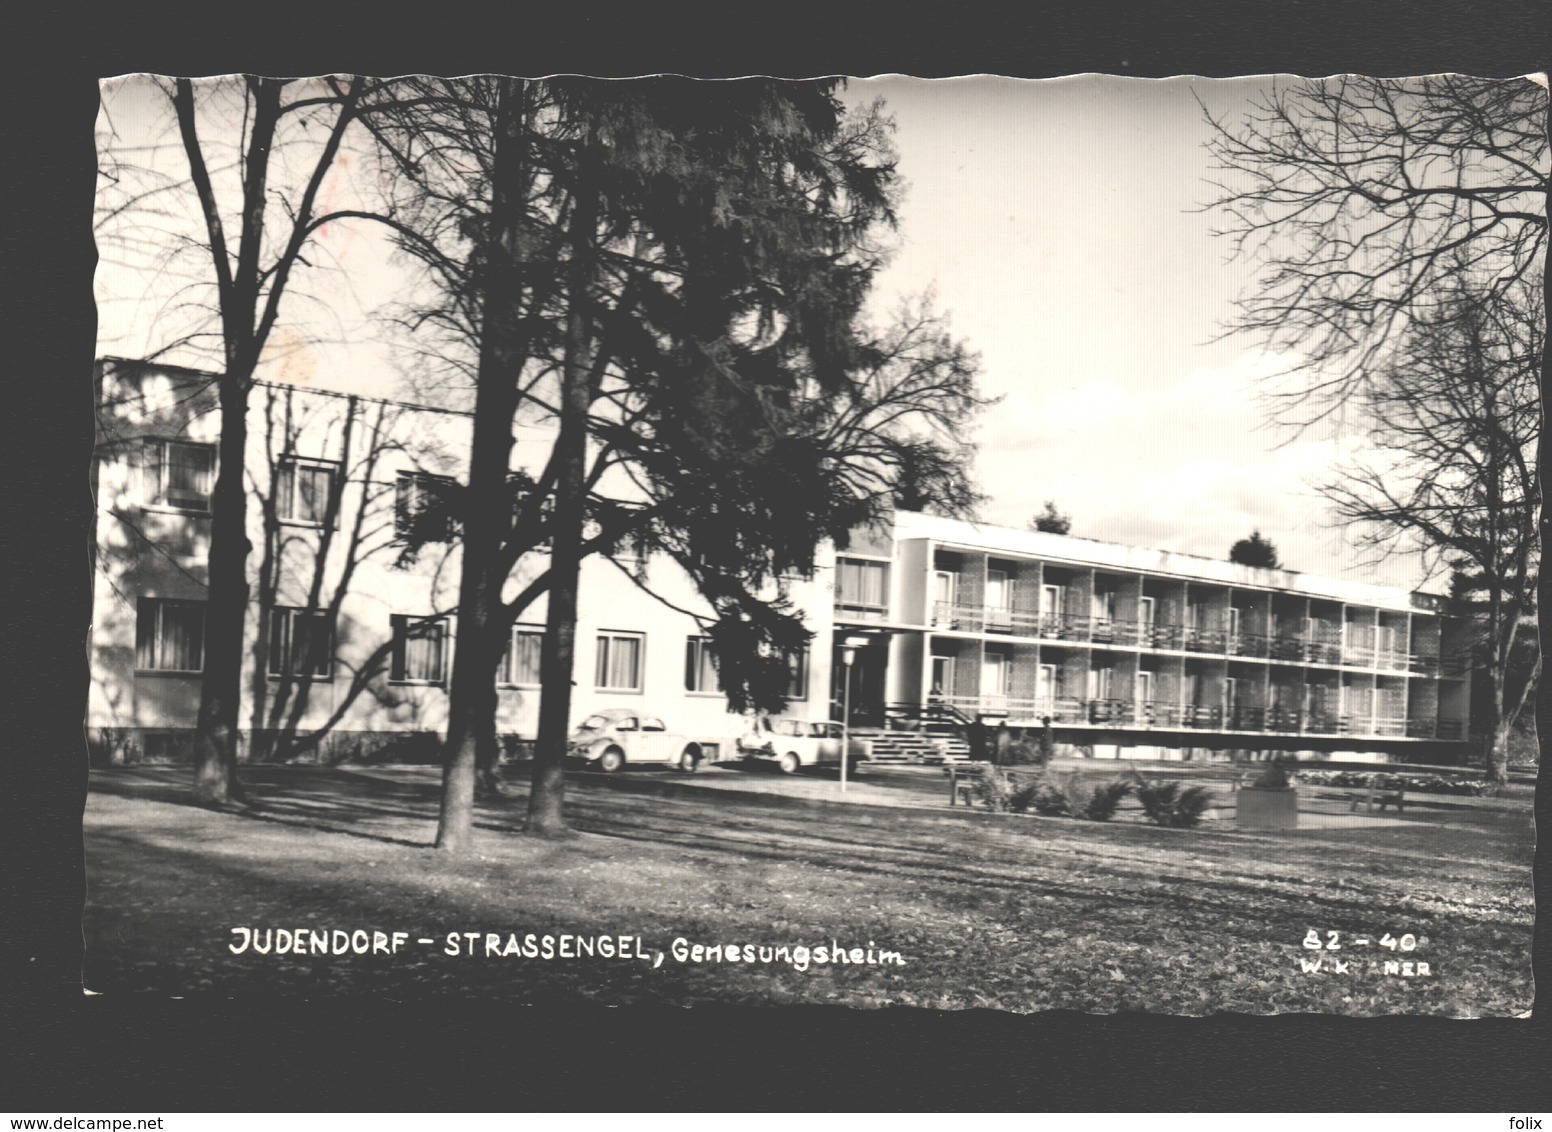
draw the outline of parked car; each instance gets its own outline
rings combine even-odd
[[[703,762],[718,761],[723,745],[715,740],[684,735],[670,730],[661,718],[629,708],[609,708],[590,714],[569,737],[568,749],[571,756],[585,761],[594,769],[612,773],[627,764],[662,764],[693,773]]]
[[[855,772],[858,762],[867,758],[869,751],[866,741],[855,739],[846,740],[844,724],[831,721],[810,721],[759,717],[739,740],[739,750],[745,757],[774,763],[785,774],[795,773],[800,767],[821,765],[840,766],[843,741],[848,746],[849,769]]]

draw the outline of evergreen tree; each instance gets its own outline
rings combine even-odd
[[[1241,539],[1234,543],[1229,552],[1229,561],[1242,565],[1275,569],[1280,567],[1277,551],[1274,544],[1262,536],[1257,528],[1248,538]]]
[[[1054,500],[1047,500],[1042,511],[1032,518],[1027,527],[1032,531],[1065,535],[1070,533],[1072,523],[1070,515],[1059,510]]]
[[[973,358],[945,337],[935,316],[869,338],[857,318],[880,255],[872,231],[892,221],[893,158],[879,107],[848,115],[834,96],[835,84],[753,80],[720,86],[714,100],[693,80],[475,80],[403,87],[374,119],[408,189],[400,245],[426,262],[447,298],[428,318],[479,357],[474,369],[476,427],[468,483],[453,494],[466,528],[458,648],[453,675],[440,846],[466,848],[481,734],[493,733],[495,671],[515,617],[542,593],[549,596],[529,831],[560,831],[580,561],[629,539],[673,557],[696,582],[709,607],[723,686],[733,707],[773,706],[787,677],[783,656],[809,636],[783,591],[785,577],[812,574],[818,545],[880,515],[905,477],[932,484],[950,501],[969,497],[955,425],[976,405]],[[533,477],[509,474],[514,418],[548,419],[557,437],[542,471]],[[507,597],[513,565],[549,540],[548,559]]]

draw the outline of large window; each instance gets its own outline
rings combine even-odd
[[[446,498],[446,490],[455,483],[450,478],[419,471],[398,473],[395,502],[395,528],[397,537],[422,542],[448,542],[453,538],[456,528]]]
[[[148,440],[145,465],[146,477],[146,503],[192,513],[209,514],[213,489],[216,452],[214,445],[167,440]]]
[[[409,683],[440,684],[446,677],[448,633],[445,619],[392,615],[392,651],[390,679],[396,682]]]
[[[638,633],[604,632],[597,635],[595,685],[599,690],[610,691],[640,692],[642,688],[642,663],[644,648],[644,637]]]
[[[532,626],[519,625],[514,627],[508,649],[502,665],[501,683],[517,686],[539,686],[541,682],[541,653],[544,634],[542,629]]]
[[[685,660],[685,689],[690,692],[709,693],[721,692],[722,688],[716,666],[715,653],[711,638],[704,636],[691,636],[687,638]],[[807,647],[783,654],[789,675],[782,695],[789,700],[803,700],[807,698],[809,667]]]
[[[687,691],[709,693],[721,691],[721,687],[716,668],[711,638],[703,636],[689,636],[687,640],[685,666],[685,687]]]
[[[322,527],[326,520],[329,502],[333,488],[337,465],[328,462],[291,457],[282,458],[277,470],[276,495],[277,516],[281,521]]]
[[[788,684],[784,694],[788,700],[803,700],[807,698],[808,675],[808,649],[804,648],[786,653],[785,657],[788,667]]]
[[[837,608],[846,614],[865,619],[884,620],[887,609],[887,564],[846,559],[839,559],[837,565]]]
[[[327,612],[288,608],[276,608],[271,611],[268,651],[268,673],[272,676],[309,676],[326,678],[332,675],[333,653],[333,639],[331,619]]]
[[[204,621],[205,604],[201,602],[141,598],[137,606],[136,668],[143,671],[197,673],[203,668]]]

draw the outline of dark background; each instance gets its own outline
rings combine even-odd
[[[1042,1015],[839,1009],[528,1009],[448,1003],[84,1000],[80,994],[81,814],[84,797],[85,628],[90,620],[88,463],[91,445],[93,127],[97,78],[124,73],[546,73],[739,75],[1000,74],[1039,77],[1092,71],[1133,76],[1457,72],[1507,76],[1547,69],[1546,6],[1530,3],[1077,3],[801,4],[471,5],[219,4],[204,2],[80,10],[36,5],[6,17],[3,115],[4,401],[6,478],[4,628],[0,634],[4,831],[11,842],[0,890],[0,1017],[9,1034],[3,1107],[44,1111],[691,1109],[1365,1110],[1546,1112],[1552,1105],[1552,1044],[1547,1021]],[[1537,934],[1538,970],[1549,971],[1545,928]],[[1538,891],[1545,891],[1546,846],[1538,851]]]

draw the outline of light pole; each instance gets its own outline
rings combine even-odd
[[[844,671],[843,686],[842,737],[840,771],[840,788],[843,793],[847,791],[847,783],[850,741],[850,720],[849,705],[852,668],[855,660],[856,648],[848,641],[842,646],[841,655]]]

